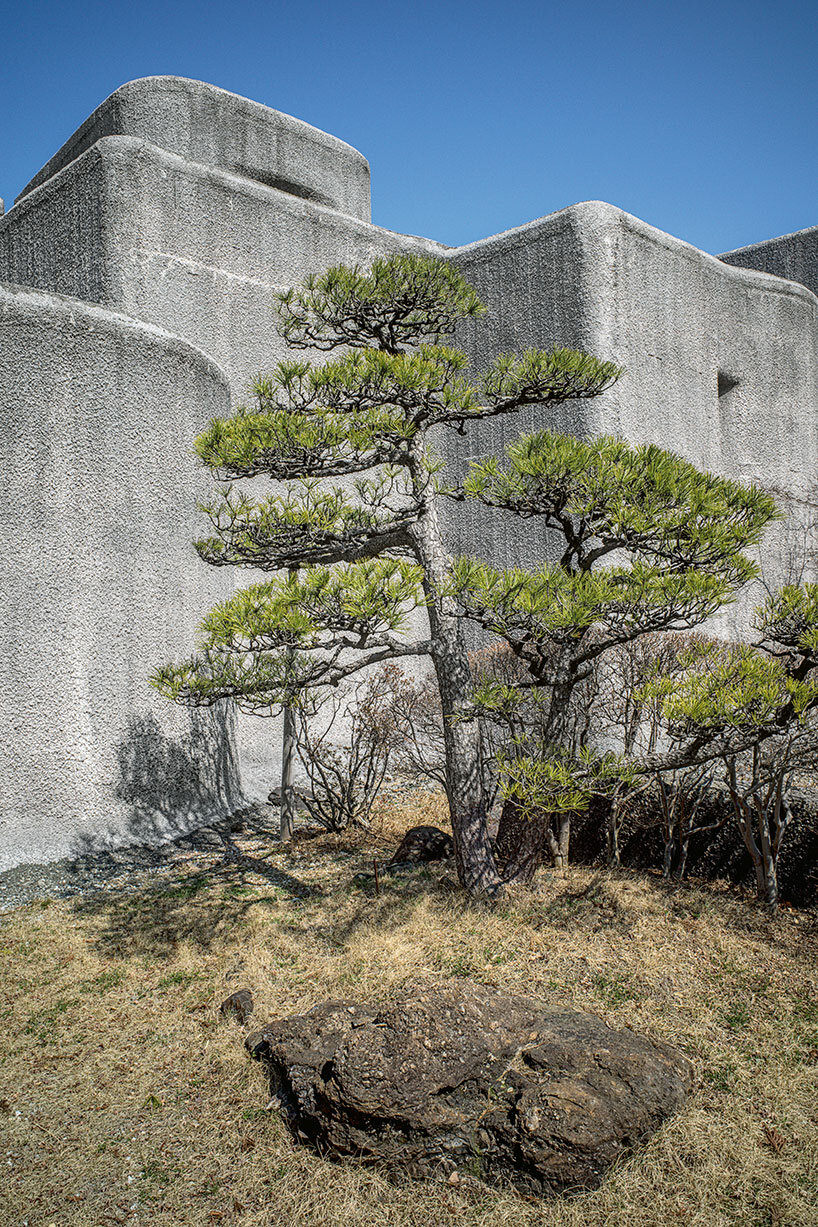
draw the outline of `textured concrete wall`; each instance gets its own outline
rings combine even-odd
[[[338,262],[369,264],[376,256],[399,250],[443,251],[439,244],[386,231],[325,207],[229,173],[181,158],[131,137],[106,137],[22,200],[0,222],[0,278],[80,297],[166,328],[196,344],[215,359],[230,376],[234,402],[244,400],[247,384],[257,372],[270,369],[286,352],[275,330],[272,294]],[[239,715],[237,724],[243,780],[249,796],[264,796],[279,775],[280,721]],[[230,569],[217,572],[220,598],[255,578],[250,572]],[[205,528],[200,516],[195,532]]]
[[[760,271],[803,284],[814,293],[818,294],[818,226],[722,254],[719,258],[727,264]]]
[[[5,292],[3,322],[12,340],[0,354],[0,386],[7,407],[4,530],[11,535],[13,610],[23,633],[7,624],[7,710],[27,695],[6,744],[15,780],[33,763],[30,782],[12,785],[16,860],[58,855],[78,832],[137,836],[175,820],[191,823],[237,794],[229,743],[209,718],[197,722],[148,692],[143,679],[156,664],[189,648],[191,630],[208,605],[254,577],[247,572],[208,569],[188,544],[203,528],[194,506],[204,480],[190,458],[190,441],[211,414],[227,410],[227,391],[216,370],[186,345],[134,320],[168,330],[198,347],[223,368],[235,403],[254,375],[284,356],[272,309],[273,293],[337,262],[368,264],[375,256],[403,250],[441,254],[461,267],[490,307],[486,321],[465,321],[457,336],[479,372],[501,351],[565,343],[616,360],[628,368],[621,383],[596,402],[566,406],[547,419],[534,409],[473,428],[463,437],[440,431],[440,443],[456,470],[471,457],[499,451],[519,433],[549,424],[586,436],[605,431],[672,448],[702,467],[775,487],[793,514],[763,555],[772,582],[803,555],[811,514],[818,392],[818,300],[804,287],[728,265],[753,263],[745,254],[789,243],[789,264],[760,266],[815,286],[814,231],[715,259],[603,203],[580,204],[510,232],[456,250],[368,225],[368,168],[360,153],[307,125],[200,82],[152,77],[120,88],[89,118],[0,220],[0,277],[47,293]],[[452,547],[509,562],[535,562],[549,547],[536,525],[471,506],[448,506],[446,520]],[[243,778],[249,795],[262,795],[277,778],[278,724],[245,716],[237,724]],[[71,647],[55,678],[74,715],[47,736],[54,705],[50,645],[55,633]],[[115,442],[108,453],[93,450],[78,405],[89,403]],[[72,571],[55,545],[43,551],[40,588],[31,582],[31,559],[41,542],[68,542]],[[104,311],[58,301],[54,292],[101,305]],[[84,534],[83,491],[91,502],[93,532]],[[49,621],[31,638],[41,598]]]
[[[501,351],[554,344],[574,345],[627,368],[621,381],[596,401],[571,403],[549,418],[534,410],[483,425],[469,433],[466,455],[500,451],[518,433],[552,424],[582,436],[610,433],[671,448],[704,469],[775,488],[791,518],[786,529],[774,531],[761,556],[770,579],[780,579],[785,555],[801,549],[818,448],[818,299],[801,285],[734,268],[604,203],[580,204],[521,228],[448,253],[489,305],[489,319],[464,322],[458,339],[482,368]],[[473,541],[491,539],[496,555],[526,562],[546,546],[532,524],[522,534],[515,519],[466,506],[450,517],[457,548],[468,549]],[[450,450],[462,458],[459,439]]]
[[[18,201],[106,136],[134,136],[189,160],[209,164],[370,221],[370,179],[368,161],[350,145],[308,124],[260,104],[205,83],[174,76],[140,78],[122,86],[108,97],[21,192]]]
[[[212,572],[200,563],[190,544],[198,518],[193,505],[205,488],[190,453],[190,440],[212,414],[226,412],[230,397],[225,376],[209,359],[186,343],[155,328],[76,301],[0,285],[0,534],[4,551],[4,614],[0,627],[0,780],[0,869],[21,861],[48,860],[112,841],[149,840],[189,827],[234,806],[240,796],[226,713],[218,710],[199,718],[169,704],[149,689],[147,677],[160,661],[181,657],[192,648],[192,629],[219,593]]]
[[[166,327],[200,346],[230,373],[235,395],[241,396],[253,375],[272,366],[284,352],[276,334],[272,293],[338,262],[370,262],[375,256],[401,249],[444,251],[438,244],[394,234],[330,209],[223,171],[192,162],[130,137],[107,137],[19,202],[0,222],[0,278],[80,297]]]

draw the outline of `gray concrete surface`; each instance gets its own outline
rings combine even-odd
[[[275,331],[272,294],[338,262],[370,262],[378,255],[400,250],[444,251],[441,245],[383,230],[339,212],[239,176],[176,156],[132,136],[105,137],[16,204],[0,222],[0,278],[89,300],[163,326],[199,345],[229,372],[235,397],[243,397],[247,383],[259,370],[268,369],[285,353]]]
[[[454,464],[463,465],[467,456],[496,453],[521,432],[553,425],[584,437],[607,433],[672,449],[703,469],[773,488],[790,519],[769,536],[761,555],[768,580],[778,583],[804,550],[804,532],[814,521],[815,459],[818,453],[818,299],[800,284],[733,267],[605,203],[587,201],[520,228],[447,253],[490,307],[487,319],[463,321],[457,339],[481,369],[501,352],[558,344],[580,348],[626,367],[621,381],[597,400],[567,404],[547,418],[534,409],[471,428],[465,449],[458,438],[448,446]],[[470,541],[491,539],[496,555],[526,564],[543,542],[519,530],[519,521],[470,505],[458,508],[451,525],[455,549],[468,549]],[[749,604],[732,619],[740,626]]]
[[[198,523],[194,503],[206,491],[191,454],[190,441],[211,415],[227,410],[230,394],[225,376],[209,358],[183,341],[152,326],[73,300],[6,285],[0,287],[0,533],[3,544],[4,617],[0,621],[0,781],[0,869],[99,849],[110,843],[160,840],[231,810],[242,800],[227,711],[191,714],[161,699],[147,684],[156,665],[191,651],[196,623],[223,591],[223,578],[200,564],[190,542]]]
[[[154,76],[128,82],[112,93],[65,143],[17,197],[18,201],[105,136],[134,136],[192,161],[211,165],[370,221],[370,169],[364,156],[343,141],[297,119],[204,82],[173,76]]]
[[[501,351],[563,343],[624,364],[623,381],[597,401],[565,407],[547,420],[535,410],[440,437],[448,459],[461,472],[469,457],[498,451],[519,433],[549,424],[583,435],[607,432],[672,448],[705,469],[774,487],[790,518],[767,539],[762,560],[770,583],[788,576],[814,551],[818,316],[814,230],[714,258],[602,202],[575,205],[518,229],[457,249],[369,225],[368,168],[360,153],[304,123],[203,83],[161,76],[130,83],[109,97],[34,179],[0,222],[0,280],[32,288],[4,290],[0,391],[6,410],[2,531],[12,542],[4,702],[12,707],[4,797],[7,854],[19,860],[64,855],[66,839],[124,839],[180,814],[191,824],[239,787],[230,747],[238,745],[244,791],[258,798],[277,780],[279,732],[275,722],[240,717],[234,734],[189,717],[146,691],[145,677],[157,663],[185,651],[198,618],[212,601],[254,578],[249,572],[212,571],[198,561],[188,543],[203,527],[194,505],[205,483],[190,457],[190,441],[210,415],[244,399],[249,380],[284,355],[271,307],[274,292],[338,262],[368,264],[375,256],[403,250],[433,253],[456,262],[489,304],[487,319],[462,323],[457,338],[480,371]],[[529,563],[545,555],[549,544],[535,526],[472,506],[448,506],[444,516],[453,548],[483,551],[498,561]],[[165,813],[137,802],[148,775],[179,786]],[[105,426],[107,447],[96,446],[77,405],[89,403]],[[746,624],[746,605],[728,620],[733,631]],[[66,645],[64,658],[50,649],[55,636]]]
[[[719,259],[731,265],[757,270],[802,284],[818,295],[818,227],[813,227],[721,254]]]

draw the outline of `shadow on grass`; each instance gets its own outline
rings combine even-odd
[[[273,905],[283,899],[300,902],[316,892],[309,885],[264,860],[241,853],[227,836],[222,836],[224,854],[211,867],[193,872],[187,871],[172,875],[160,884],[149,882],[142,891],[131,889],[121,893],[96,893],[76,899],[74,910],[77,915],[95,922],[92,943],[97,951],[105,957],[170,957],[184,942],[203,952],[240,929],[250,908],[259,904]]]

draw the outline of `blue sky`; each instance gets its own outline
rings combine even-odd
[[[350,142],[364,153],[372,167],[374,222],[458,245],[512,227],[584,199],[603,199],[714,253],[818,223],[818,0],[655,0],[507,0],[503,5],[457,0],[379,0],[209,2],[0,0],[0,192],[7,204],[107,93],[134,77],[170,72],[209,81],[299,117]]]

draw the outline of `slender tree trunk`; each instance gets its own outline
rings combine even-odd
[[[611,800],[606,820],[606,859],[609,867],[620,867],[621,861],[619,840],[621,813],[621,802],[618,792]]]
[[[284,709],[283,716],[282,747],[282,762],[280,792],[280,841],[287,844],[292,838],[295,816],[295,793],[293,783],[297,733],[292,706],[288,704]],[[290,649],[287,653],[287,662],[289,668],[293,662],[294,652]],[[291,579],[297,575],[297,568],[290,568],[289,575]]]
[[[691,832],[686,829],[681,838],[680,851],[680,855],[675,876],[680,881],[684,879],[688,861]]]
[[[761,849],[761,863],[763,880],[760,886],[759,895],[768,906],[774,907],[778,905],[777,859],[774,854],[770,832],[769,814],[765,811],[759,814],[759,841]]]
[[[664,879],[670,879],[672,871],[673,857],[675,849],[675,839],[673,833],[666,833],[664,837],[663,876]]]
[[[553,817],[553,825],[549,826],[548,835],[548,840],[556,869],[563,871],[567,868],[569,860],[571,821],[571,814],[567,812],[561,812]]]
[[[295,791],[293,786],[296,733],[292,709],[289,705],[284,709],[283,720],[281,786],[280,791],[280,838],[282,843],[288,843],[292,838],[295,814]]]
[[[420,500],[421,512],[411,532],[417,558],[423,570],[432,648],[432,659],[438,682],[442,706],[447,790],[454,838],[456,866],[460,883],[471,896],[493,898],[502,892],[503,884],[497,869],[488,833],[487,813],[481,778],[479,725],[471,703],[471,674],[461,620],[457,617],[454,598],[448,594],[449,560],[443,545],[435,497],[430,488],[424,453],[419,443],[409,467],[416,494]]]

